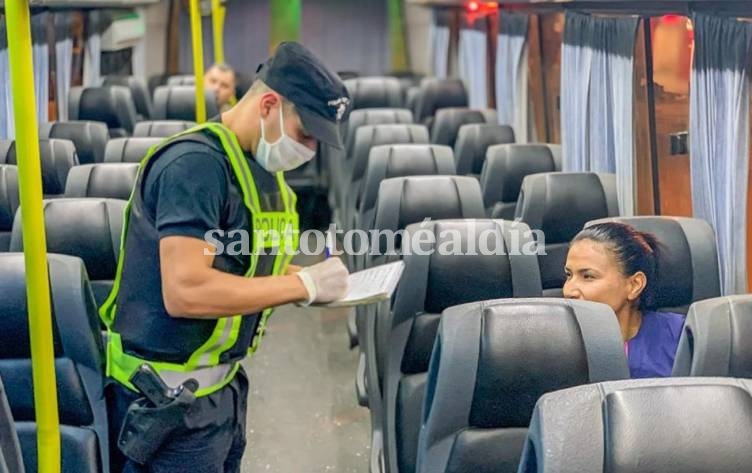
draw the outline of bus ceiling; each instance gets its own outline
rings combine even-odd
[[[29,0],[29,6],[32,8],[59,8],[63,9],[78,8],[92,8],[96,9],[103,8],[131,8],[159,3],[162,0]],[[6,1],[0,0],[0,8],[4,8]]]

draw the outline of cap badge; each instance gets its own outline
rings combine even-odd
[[[327,102],[327,105],[337,108],[336,115],[336,121],[340,122],[350,102],[350,99],[346,97],[340,97],[340,98]]]

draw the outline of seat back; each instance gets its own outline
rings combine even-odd
[[[195,87],[191,86],[168,86],[158,86],[154,93],[153,108],[153,112],[152,117],[156,120],[173,120],[196,121],[195,108],[196,102]],[[214,92],[208,89],[205,92],[206,113],[207,119],[219,114],[219,110]]]
[[[89,439],[82,447],[96,445],[98,460],[102,463],[68,471],[103,471],[103,465],[109,465],[109,453],[106,406],[104,397],[103,346],[96,306],[83,262],[80,258],[64,255],[48,254],[53,322],[53,341],[58,399],[59,418],[61,425],[70,426],[87,435]],[[31,455],[27,448],[31,444],[23,423],[34,422],[34,397],[32,391],[32,369],[26,292],[24,255],[20,253],[0,253],[0,311],[3,315],[0,319],[0,376],[5,382],[7,398],[17,426],[27,470],[36,471],[27,460]]]
[[[345,80],[344,83],[350,95],[353,110],[369,108],[398,108],[403,106],[402,87],[399,79],[392,77],[360,77]]]
[[[614,312],[607,305],[586,301],[555,299],[502,299],[452,307],[443,312],[429,368],[418,451],[418,472],[476,471],[481,472],[516,472],[534,406],[540,395],[569,387],[603,381],[630,378],[620,330]]]
[[[438,109],[456,107],[468,107],[468,97],[467,92],[463,83],[460,79],[426,79],[421,82],[420,90],[417,94],[417,98],[415,118],[416,122],[430,125],[429,119],[434,116]]]
[[[196,125],[196,123],[192,121],[174,120],[155,120],[153,121],[145,121],[137,123],[134,128],[133,137],[168,137],[186,130]]]
[[[104,86],[102,87],[73,87],[69,93],[69,110],[70,118],[76,120],[84,120],[104,122],[108,127],[110,136],[115,137],[130,136],[137,119],[137,114],[132,96],[129,88],[121,86]]]
[[[19,196],[18,177],[17,166],[0,164],[0,253],[9,251],[13,222],[15,214],[20,204]]]
[[[104,161],[107,163],[140,163],[146,155],[150,148],[162,142],[163,138],[153,137],[133,137],[131,138],[117,138],[109,141],[105,150],[105,157]]]
[[[42,172],[42,191],[47,196],[63,195],[68,175],[71,169],[79,164],[74,143],[68,140],[54,139],[39,140],[40,159]],[[18,159],[15,140],[0,140],[0,163],[5,164],[17,165]]]
[[[0,378],[0,472],[5,473],[24,473],[25,470],[19,441],[10,407],[5,392],[5,388]]]
[[[428,367],[441,313],[452,306],[490,299],[518,297],[540,297],[542,293],[536,253],[526,254],[520,251],[535,244],[526,224],[499,220],[475,220],[442,220],[431,222],[427,225],[415,224],[407,226],[406,233],[416,236],[421,229],[427,229],[429,237],[420,239],[412,238],[406,244],[410,246],[404,257],[405,267],[402,278],[395,295],[393,309],[377,320],[377,357],[383,376],[384,396],[385,456],[390,465],[390,471],[415,471],[418,438]]]
[[[487,123],[487,118],[491,112],[483,110],[464,108],[445,108],[437,111],[431,129],[431,143],[447,145],[454,148],[461,126],[469,124],[483,124]]]
[[[110,291],[115,275],[120,247],[120,237],[122,232],[126,202],[122,200],[89,198],[91,199],[56,199],[44,201],[45,230],[48,252],[75,256],[84,261],[95,299],[98,304],[103,303]],[[21,223],[22,213],[19,209],[14,224],[10,247],[10,252],[23,252],[23,231]]]
[[[139,167],[139,163],[99,163],[101,164],[84,165],[73,168],[69,176],[65,191],[65,197],[72,198],[107,198],[125,200],[129,200],[133,188],[135,184]]]
[[[173,75],[168,77],[166,83],[167,86],[191,86],[195,84],[195,75],[191,74],[185,74],[183,75]]]
[[[353,153],[354,144],[357,131],[361,126],[376,125],[402,124],[404,125],[413,124],[413,117],[411,112],[405,109],[395,108],[373,108],[369,109],[354,110],[350,115],[346,125],[345,140],[345,152],[347,158],[351,157]]]
[[[60,122],[42,123],[39,125],[40,133],[40,138],[49,138],[69,140],[73,142],[78,156],[80,164],[89,164],[97,162],[102,162],[104,158],[105,147],[110,137],[108,129],[105,123],[93,121],[70,121],[68,122]]]
[[[529,174],[524,178],[516,207],[515,218],[519,218],[533,229],[541,230],[545,238],[545,254],[539,255],[539,259],[544,295],[551,296],[560,296],[564,281],[564,267],[570,242],[589,220],[618,215],[615,175],[611,174],[583,173],[553,173]]]
[[[515,139],[513,128],[507,125],[485,124],[469,124],[460,126],[455,144],[454,151],[458,175],[470,175],[479,176],[483,167],[488,148],[494,145],[510,143],[514,143]]]
[[[632,473],[652,471],[666,473],[696,473],[705,472],[728,473],[752,470],[752,381],[732,378],[660,378],[605,382],[544,394],[536,405],[518,471],[522,473],[562,473],[592,471],[602,471],[606,473]]]
[[[520,189],[524,178],[528,175],[538,173],[561,171],[561,149],[559,145],[541,144],[503,144],[490,146],[487,150],[485,159],[483,163],[480,178],[484,201],[488,215],[493,218],[513,219]]]
[[[151,118],[152,110],[151,95],[147,86],[143,81],[133,76],[103,76],[102,86],[123,86],[129,88],[133,99],[136,111],[141,120],[147,120]]]

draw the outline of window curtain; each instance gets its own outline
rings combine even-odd
[[[7,44],[7,36],[5,16],[0,14],[0,84],[4,84],[0,88],[0,139],[6,139],[14,137],[14,129],[11,91],[9,62]]]
[[[528,24],[528,15],[514,14],[500,11],[500,24],[496,57],[496,105],[500,124],[509,125],[514,128],[516,143],[527,143],[530,139],[529,128],[530,120],[528,114],[528,48],[527,44]]]
[[[747,293],[746,260],[746,213],[749,148],[749,87],[752,52],[752,25],[734,19],[695,14],[693,18],[695,39],[695,46],[690,95],[690,142],[692,201],[695,216],[710,222],[716,233],[721,273],[721,287],[723,294]]]
[[[561,114],[563,166],[564,171],[586,171],[616,173],[620,215],[627,216],[634,215],[634,153],[632,124],[633,118],[633,54],[638,18],[603,18],[567,12],[562,53],[561,86]]]
[[[48,121],[49,94],[49,51],[47,41],[47,24],[50,14],[47,12],[31,16],[32,47],[35,95],[37,111],[37,119],[40,123]]]
[[[483,15],[479,18],[467,15],[464,19],[460,32],[458,61],[459,65],[459,75],[464,83],[468,93],[469,106],[472,108],[481,109],[488,107],[487,86],[487,36],[486,19]]]
[[[55,66],[56,83],[57,121],[68,121],[68,96],[71,86],[72,75],[73,43],[71,31],[72,18],[70,13],[66,12],[57,12],[54,19],[55,25],[55,36],[56,40],[55,47],[56,68]]]
[[[448,59],[450,39],[449,14],[447,11],[435,10],[433,22],[431,23],[429,31],[429,57],[431,69],[431,73],[434,77],[445,80],[448,76]]]
[[[86,21],[86,38],[84,48],[83,83],[83,87],[95,87],[101,84],[101,35],[103,31],[104,23],[102,13],[97,10],[93,10],[88,13]]]

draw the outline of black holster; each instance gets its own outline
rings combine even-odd
[[[129,405],[118,439],[118,446],[125,456],[139,464],[145,464],[160,448],[172,433],[185,426],[187,413],[197,397],[188,389],[181,389],[180,394],[167,405],[156,407],[145,398],[140,398]]]

